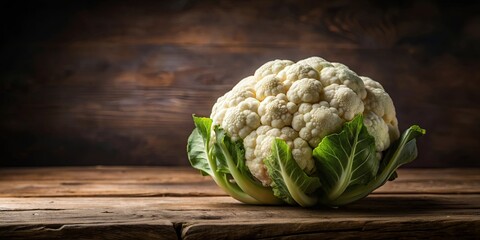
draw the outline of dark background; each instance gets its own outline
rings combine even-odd
[[[298,60],[315,55],[346,64],[359,74],[369,76],[382,83],[394,100],[401,130],[416,122],[428,130],[427,135],[420,140],[420,157],[409,167],[479,167],[480,131],[479,91],[480,87],[480,5],[474,1],[401,1],[170,1],[130,1],[1,1],[0,6],[1,55],[0,59],[0,166],[94,165],[188,165],[185,150],[186,139],[192,128],[191,114],[208,115],[215,100],[242,78],[253,73],[255,69],[265,62],[276,58]]]

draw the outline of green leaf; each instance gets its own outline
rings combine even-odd
[[[234,165],[231,165],[231,168],[234,168],[238,170],[241,175],[251,180],[256,183],[257,183],[260,187],[261,183],[257,182],[246,165],[245,162],[245,150],[243,144],[241,140],[233,142],[229,136],[225,134],[223,139],[223,143],[224,143],[232,159]]]
[[[316,196],[311,196],[321,185],[319,179],[316,177],[310,177],[301,169],[293,158],[289,147],[286,142],[280,139],[275,139],[272,145],[272,154],[266,159],[264,161],[268,173],[272,181],[272,186],[275,196],[282,199],[286,202],[293,205],[293,204],[297,203],[301,206],[306,207],[312,206],[316,204],[318,200]]]
[[[375,178],[379,167],[379,163],[375,156],[375,140],[368,132],[363,123],[363,117],[359,114],[351,121],[346,123],[340,133],[332,134],[324,137],[320,143],[313,151],[313,155],[316,162],[318,175],[322,183],[327,201],[333,201],[343,194],[347,188],[356,185],[363,185]]]
[[[209,143],[211,131],[212,120],[208,118],[197,117],[194,115],[192,115],[196,128],[193,130],[188,139],[187,146],[187,150],[188,158],[192,167],[201,171],[202,175],[209,175],[213,176],[212,168],[211,168],[209,160]]]
[[[244,192],[234,183],[230,182],[230,175],[228,169],[217,162],[214,146],[211,146],[210,141],[212,120],[208,118],[192,116],[196,127],[193,131],[188,140],[187,147],[188,158],[192,166],[193,167],[200,170],[203,175],[207,174],[211,176],[218,186],[224,190],[228,194],[234,198],[242,202],[252,204],[259,204],[260,202]]]
[[[350,203],[365,197],[373,191],[384,184],[388,180],[393,178],[391,177],[396,177],[396,170],[402,165],[413,161],[417,156],[418,151],[416,144],[416,139],[426,133],[425,129],[420,128],[418,125],[413,125],[403,133],[399,140],[396,141],[387,151],[382,160],[382,164],[378,174],[375,179],[374,179],[365,185],[360,185],[350,189],[336,200],[329,203],[332,205],[342,205]]]
[[[264,204],[279,204],[283,202],[275,197],[271,188],[262,186],[259,182],[255,181],[245,164],[245,160],[243,144],[239,141],[233,142],[223,129],[217,126],[214,129],[216,138],[215,147],[215,155],[217,158],[220,171],[231,174],[235,182],[244,192],[260,202]]]
[[[194,122],[196,128],[203,139],[206,146],[208,146],[210,139],[211,134],[211,130],[212,122],[213,122],[210,118],[202,117],[197,117],[194,115],[192,115]]]
[[[225,143],[224,143],[226,136],[227,138],[225,131],[218,126],[214,126],[215,137],[214,150],[215,148],[214,155],[216,156],[218,165],[218,171],[226,174],[230,174],[231,172],[228,165],[227,161],[230,156],[230,153],[227,149],[225,153],[224,153],[222,148]]]
[[[187,149],[188,157],[190,163],[194,168],[199,170],[204,176],[208,175],[213,176],[212,170],[210,167],[206,149],[205,144],[203,138],[199,132],[197,128],[195,128],[190,135],[188,139],[187,145]]]
[[[417,125],[413,125],[405,131],[402,135],[400,139],[393,143],[391,147],[387,150],[385,155],[382,161],[380,172],[382,172],[385,170],[390,170],[389,177],[394,174],[396,169],[400,166],[404,164],[408,163],[414,160],[418,156],[418,151],[416,145],[416,139],[426,133],[426,130],[421,128]]]

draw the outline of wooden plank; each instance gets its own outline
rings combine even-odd
[[[178,239],[175,231],[170,222],[166,221],[155,221],[157,222],[141,223],[116,223],[114,224],[108,223],[89,224],[91,223],[79,224],[39,224],[17,225],[0,225],[0,238],[5,239],[85,239],[167,239],[171,240]]]
[[[337,236],[344,238],[355,236],[376,238],[398,236],[411,238],[415,236],[423,238],[466,236],[477,237],[480,233],[480,194],[458,195],[420,195],[390,194],[388,195],[372,195],[365,199],[351,205],[336,209],[326,208],[307,209],[285,206],[254,206],[242,204],[229,197],[127,197],[111,198],[107,197],[97,198],[0,198],[0,234],[13,234],[4,236],[15,236],[17,229],[42,230],[67,225],[74,229],[76,225],[90,224],[111,225],[142,225],[156,223],[167,223],[162,221],[169,220],[171,228],[175,227],[183,239],[240,238],[274,238],[279,237],[308,239],[322,236],[331,238]]]
[[[387,183],[382,187],[375,191],[374,193],[412,193],[416,194],[427,193],[427,194],[440,193],[458,194],[465,193],[480,193],[480,168],[460,169],[443,168],[435,169],[424,169],[402,168],[398,170],[398,178],[393,181]]]
[[[8,168],[0,169],[0,196],[33,197],[33,196],[42,197],[62,196],[67,197],[92,196],[102,197],[103,196],[211,196],[226,195],[223,191],[217,187],[209,177],[204,177],[197,171],[192,168],[178,167],[100,167],[63,167],[41,168]]]
[[[308,209],[290,206],[257,206],[243,204],[227,196],[208,196],[212,193],[202,194],[205,186],[217,189],[210,179],[201,176],[194,169],[178,167],[167,168],[135,167],[57,167],[53,168],[8,168],[0,170],[0,239],[21,239],[34,237],[40,239],[91,238],[95,239],[112,238],[126,239],[130,238],[193,239],[231,238],[252,239],[299,239],[336,238],[341,239],[364,238],[380,239],[389,238],[418,238],[427,239],[450,238],[475,239],[480,236],[480,201],[478,169],[400,169],[398,180],[388,184],[366,198],[347,206],[336,208],[321,207]],[[111,192],[116,188],[120,188],[117,192]]]
[[[465,216],[478,217],[480,209],[480,194],[456,195],[425,194],[419,195],[390,194],[388,195],[373,195],[352,204],[338,208],[321,207],[309,209],[292,206],[283,206],[247,205],[225,196],[212,197],[86,197],[66,198],[62,197],[40,198],[18,198],[4,197],[0,198],[1,223],[6,224],[39,223],[55,224],[61,222],[66,224],[87,222],[92,223],[101,223],[106,221],[111,223],[122,222],[129,219],[142,222],[163,219],[167,219],[176,222],[209,220],[240,221],[251,219],[280,219],[289,220],[300,219],[335,218],[339,219],[348,218],[359,218],[408,217]]]
[[[194,224],[186,227],[182,233],[182,239],[208,239],[212,238],[221,239],[450,239],[454,238],[469,239],[478,239],[480,233],[479,229],[480,223],[478,219],[473,221],[469,218],[459,219],[440,218],[425,220],[421,218],[399,219],[357,219],[353,220],[347,219],[339,221],[326,220],[306,221],[286,222],[281,220],[277,222],[269,220],[268,223],[255,223],[247,222],[240,224],[234,224],[221,222],[213,223],[204,223]]]
[[[0,197],[48,197],[113,196],[221,196],[226,194],[214,184],[210,177],[204,177],[191,167],[101,167],[62,167],[40,168],[6,168],[0,169]],[[437,193],[441,194],[480,193],[480,176],[477,169],[400,169],[398,172],[399,176],[395,181],[389,182],[374,192],[376,194],[401,193],[416,194],[425,193],[432,194]]]

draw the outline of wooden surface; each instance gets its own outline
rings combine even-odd
[[[215,100],[245,76],[250,75],[264,62],[278,58],[297,60],[314,55],[345,63],[358,73],[380,81],[394,99],[401,128],[417,122],[429,132],[420,142],[420,156],[410,167],[480,167],[477,155],[480,144],[480,112],[479,108],[480,74],[475,74],[480,68],[480,3],[473,1],[324,1],[292,0],[270,1],[181,0],[155,1],[35,1],[26,5],[20,1],[3,1],[0,7],[0,133],[0,166],[98,165],[187,165],[186,154],[182,151],[192,127],[191,114],[208,115]]]
[[[59,167],[55,168],[8,168],[0,170],[0,239],[22,239],[26,238],[47,239],[85,238],[92,239],[214,239],[359,239],[389,239],[394,238],[417,239],[480,239],[480,169],[401,169],[397,180],[388,183],[363,200],[337,209],[327,208],[306,209],[288,206],[254,206],[242,204],[222,193],[209,178],[203,177],[189,168],[135,167]]]

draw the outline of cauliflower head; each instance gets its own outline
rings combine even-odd
[[[364,123],[368,131],[375,139],[375,148],[377,152],[377,158],[395,140],[399,138],[398,124],[392,99],[384,89],[381,84],[367,77],[359,76],[343,64],[329,62],[319,57],[312,57],[296,62],[285,60],[275,60],[266,63],[256,70],[254,74],[242,80],[231,90],[219,98],[213,107],[210,117],[214,125],[218,125],[224,129],[233,140],[243,140],[245,151],[246,164],[253,176],[267,186],[272,184],[263,161],[269,154],[271,145],[275,138],[283,139],[291,149],[293,158],[304,171],[308,174],[315,171],[315,165],[312,156],[312,151],[325,136],[339,131],[344,123],[349,121],[359,114],[364,115]]]

